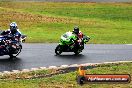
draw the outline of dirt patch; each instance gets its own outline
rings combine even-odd
[[[20,26],[28,26],[38,23],[61,23],[70,24],[68,23],[74,24],[78,23],[85,24],[95,24],[95,21],[88,21],[77,19],[66,18],[52,17],[40,15],[34,14],[36,15],[32,14],[23,13],[12,11],[10,12],[1,12],[0,15],[0,24],[2,24],[2,26],[6,26],[9,25],[10,22],[15,21],[20,24],[22,25]]]

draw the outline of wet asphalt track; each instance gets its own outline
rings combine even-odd
[[[118,45],[94,44],[87,44],[85,47],[85,48],[82,53],[78,56],[74,56],[74,53],[62,53],[62,55],[60,56],[55,56],[54,50],[57,45],[58,44],[23,44],[23,49],[19,56],[14,60],[7,60],[10,58],[7,56],[1,56],[0,59],[0,71],[7,71],[16,70],[27,69],[39,67],[43,67],[46,66],[46,67],[50,66],[54,66],[67,65],[74,64],[91,63],[105,62],[118,61],[123,61],[132,60],[132,45]]]

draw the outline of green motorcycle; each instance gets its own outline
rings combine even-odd
[[[59,46],[58,44],[55,50],[56,55],[59,55],[63,52],[74,52],[75,54],[76,55],[77,55],[82,52],[82,51],[84,48],[84,43],[85,45],[87,41],[88,42],[90,39],[88,36],[84,35],[83,34],[83,39],[82,37],[81,42],[77,41],[78,39],[78,37],[74,34],[71,32],[66,32],[66,33],[62,35],[60,41],[59,42]]]

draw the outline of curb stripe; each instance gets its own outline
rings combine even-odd
[[[26,69],[18,70],[6,71],[0,72],[0,75],[6,74],[17,73],[28,72],[32,71],[41,70],[54,69],[68,68],[83,66],[94,66],[102,64],[106,64],[119,63],[123,63],[132,62],[132,61],[116,61],[114,62],[110,62],[96,63],[89,63],[79,64],[65,65],[57,66],[59,67],[55,66],[43,67],[36,68]]]

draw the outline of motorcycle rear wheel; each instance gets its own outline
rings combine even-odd
[[[75,49],[74,51],[75,55],[79,55],[82,51],[81,49]]]
[[[78,51],[74,51],[75,55],[79,55],[79,52]]]

